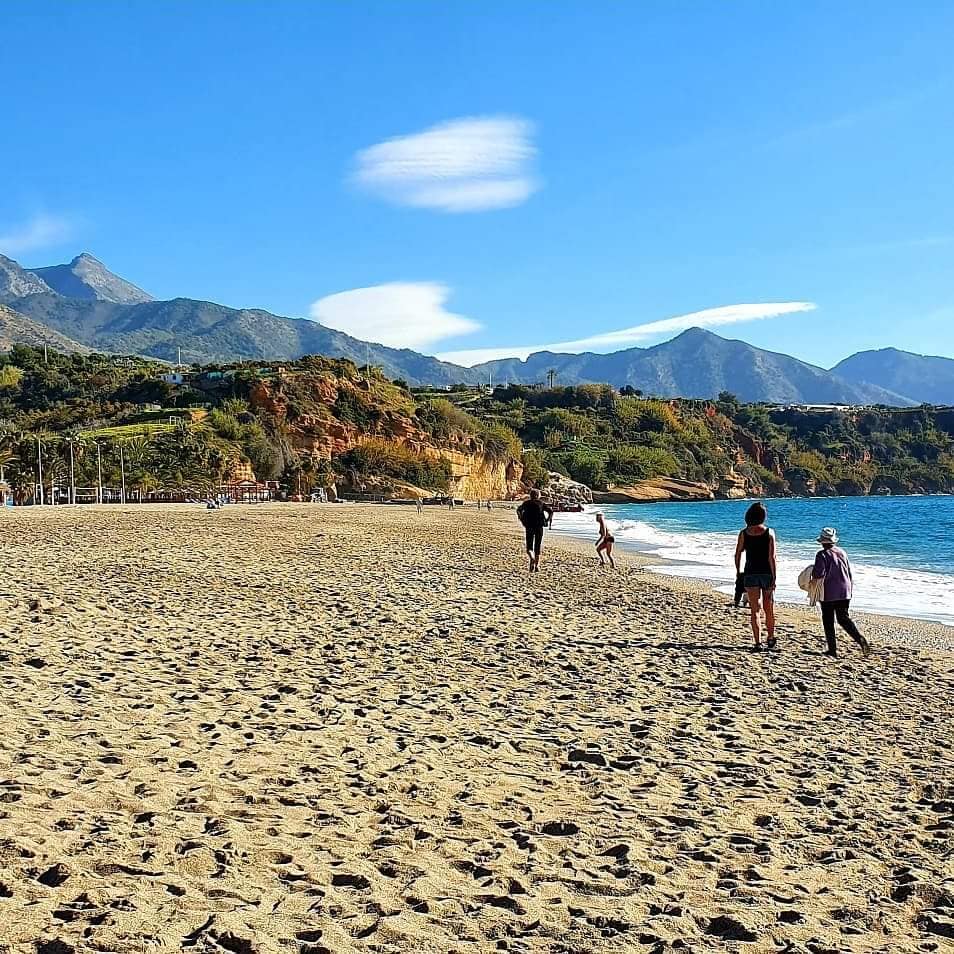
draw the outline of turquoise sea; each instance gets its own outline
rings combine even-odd
[[[954,496],[767,499],[770,526],[776,531],[779,548],[778,598],[789,602],[803,602],[806,596],[797,588],[797,575],[819,549],[814,541],[823,526],[835,526],[854,566],[856,587],[853,606],[868,611],[936,620],[954,625]],[[733,555],[736,537],[744,522],[743,515],[751,501],[718,501],[710,502],[590,506],[586,514],[557,514],[553,529],[596,538],[594,512],[603,511],[619,544],[657,555],[668,562],[665,573],[708,579],[728,591],[734,579]]]

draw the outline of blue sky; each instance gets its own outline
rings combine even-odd
[[[326,320],[362,336],[441,353],[590,342],[600,351],[664,340],[686,322],[665,320],[696,313],[717,332],[828,366],[856,350],[889,346],[954,356],[954,66],[949,62],[954,6],[944,2],[732,2],[401,2],[110,2],[49,3],[21,0],[3,5],[5,141],[0,153],[0,250],[32,267],[67,260],[83,249],[159,297],[188,296]]]

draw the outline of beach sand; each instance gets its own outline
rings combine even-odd
[[[600,571],[589,546],[550,534],[540,575],[529,577],[513,512],[320,505],[265,505],[210,512],[198,507],[23,509],[0,514],[0,951],[209,952],[635,952],[650,951],[893,952],[954,950],[954,762],[950,749],[954,691],[954,655],[937,648],[943,629],[879,621],[875,655],[865,661],[846,638],[841,660],[824,659],[818,619],[795,609],[782,611],[779,654],[751,654],[746,618],[721,595],[649,574],[627,553],[616,573]],[[902,630],[906,646],[888,646],[881,636]],[[935,648],[911,648],[922,632]]]

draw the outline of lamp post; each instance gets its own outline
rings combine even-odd
[[[42,459],[42,455],[41,442],[39,437],[37,437],[37,451],[38,469],[40,505],[43,506],[45,502],[43,482]]]
[[[103,500],[102,475],[101,446],[97,441],[97,473],[98,477],[97,492],[97,503],[102,504]]]
[[[125,478],[124,459],[123,446],[120,442],[119,449],[121,472],[121,503],[125,505],[126,501],[126,485]]]
[[[69,503],[75,505],[76,503],[75,471],[74,468],[74,443],[73,438],[69,438],[68,442],[69,446],[70,464],[70,486]]]

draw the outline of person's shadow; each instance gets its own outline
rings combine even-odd
[[[680,651],[703,652],[756,654],[751,644],[698,643],[665,641],[660,643],[650,643],[642,642],[633,644],[636,648],[653,649],[668,651]],[[771,650],[764,648],[760,654],[768,656],[779,655],[788,655],[817,656],[818,652],[804,647],[787,644]]]

